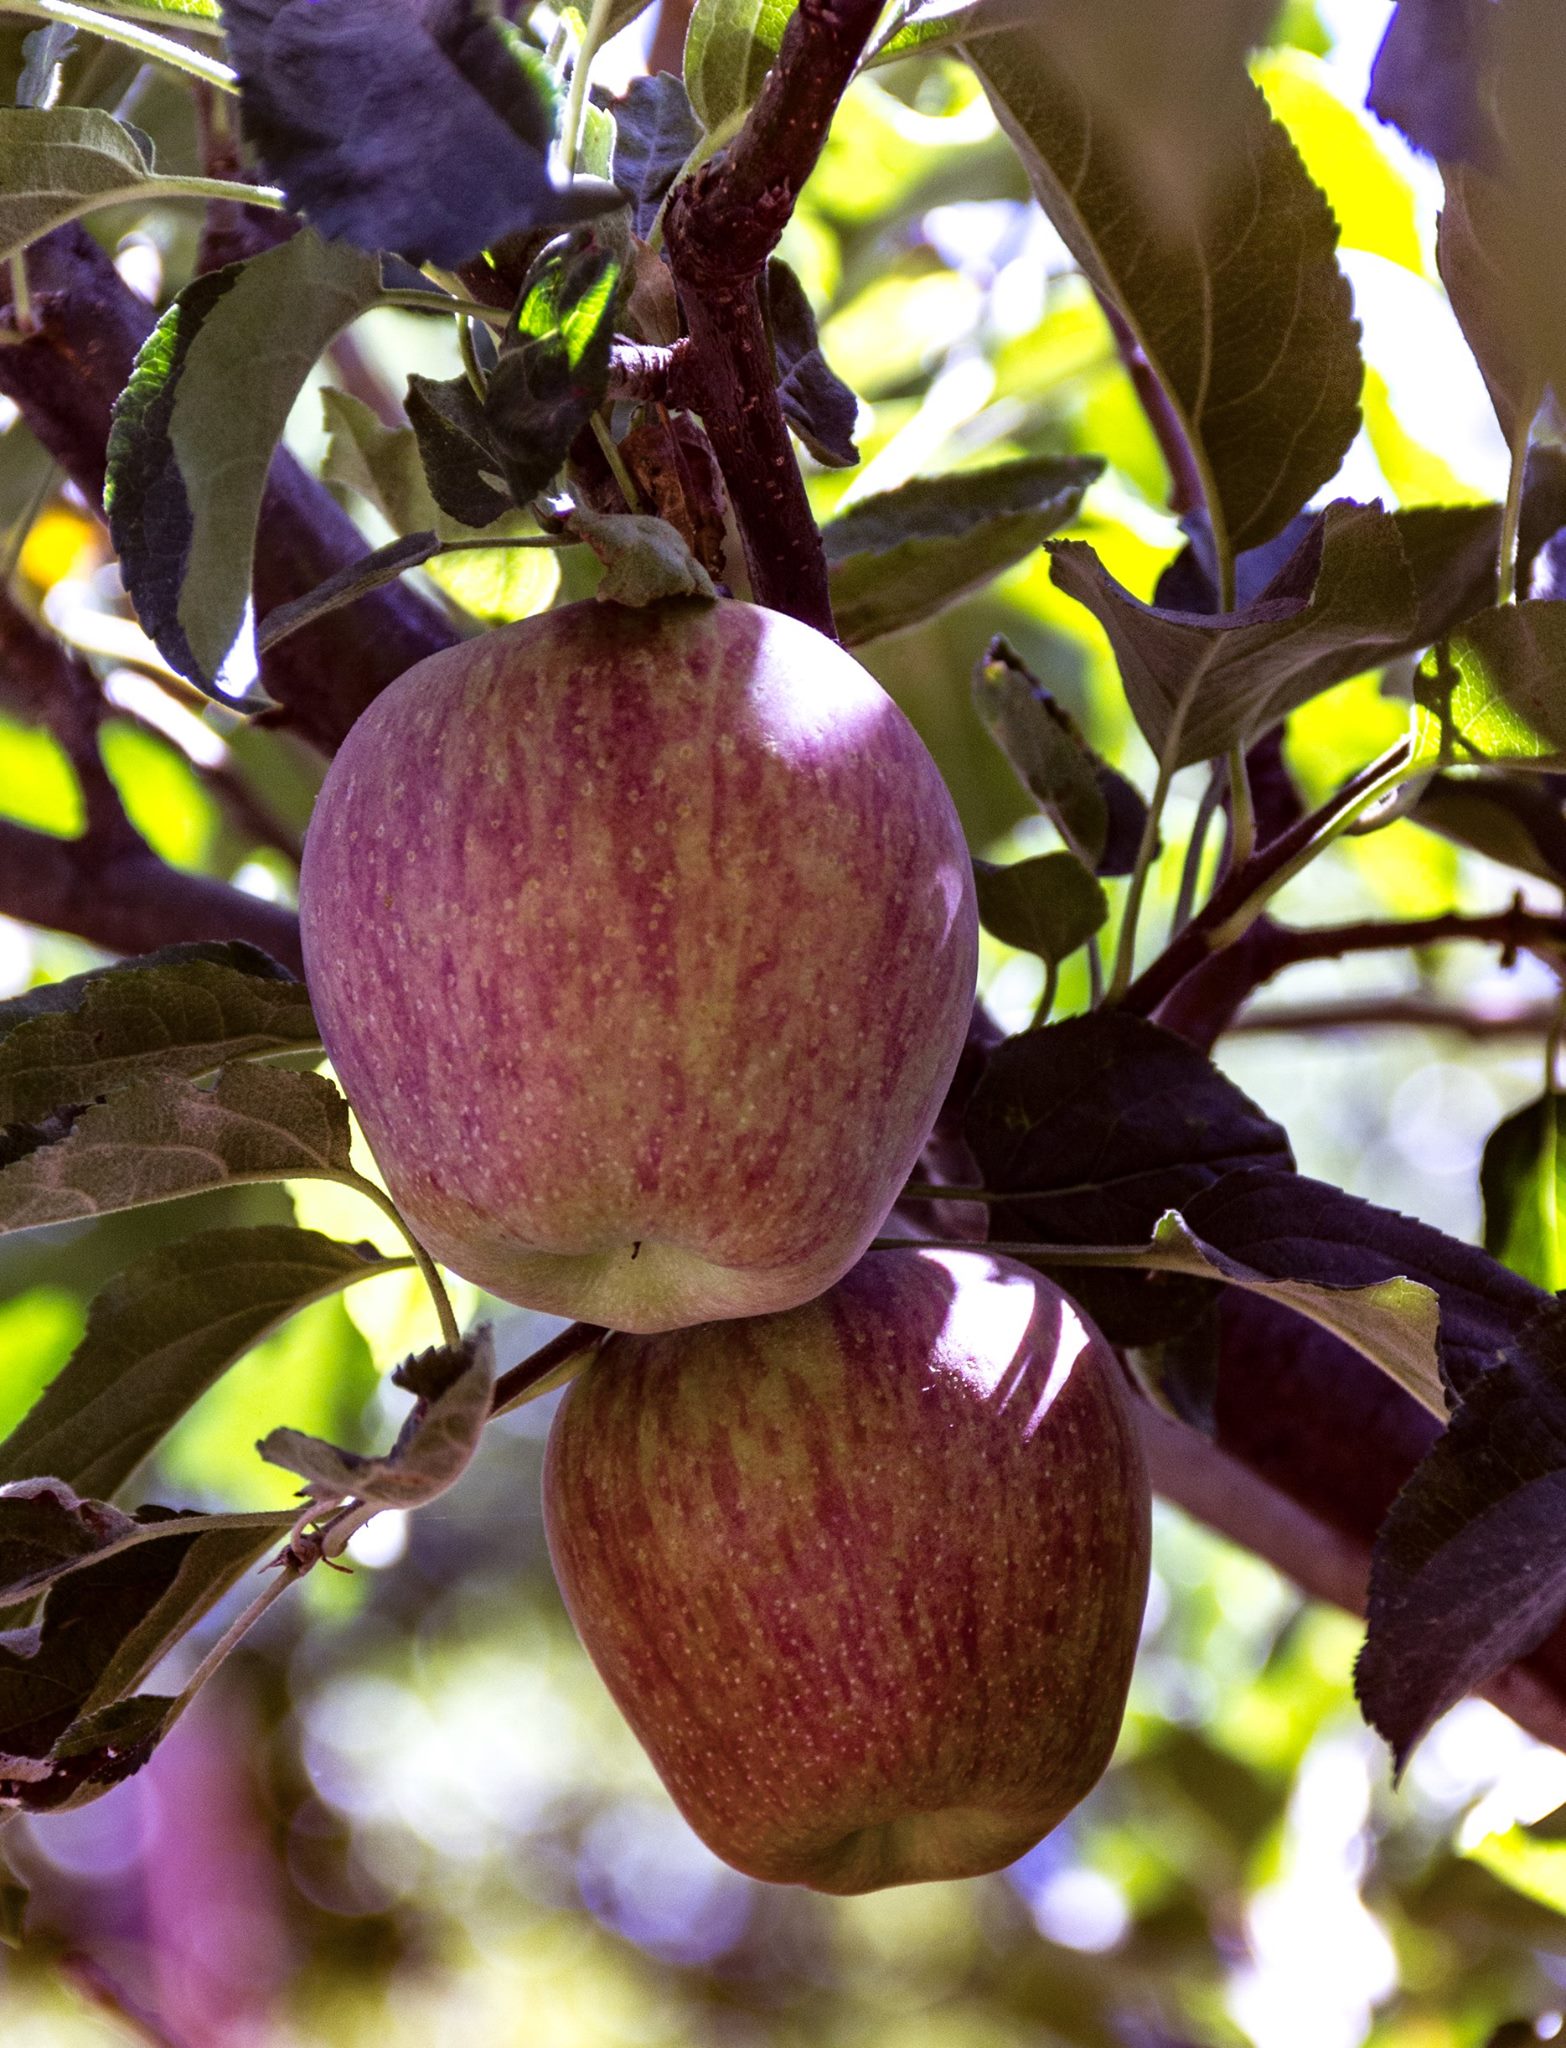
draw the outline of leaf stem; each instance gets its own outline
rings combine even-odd
[[[1215,925],[1209,935],[1209,950],[1218,951],[1233,943],[1248,929],[1274,895],[1362,816],[1405,781],[1426,771],[1424,764],[1416,761],[1411,743],[1406,740],[1391,748],[1373,767],[1370,780],[1336,811],[1320,818],[1314,833],[1254,887],[1238,906]]]
[[[1236,741],[1229,751],[1227,762],[1231,809],[1231,867],[1238,868],[1250,860],[1256,848],[1256,821],[1245,749],[1242,742]]]
[[[590,421],[592,431],[624,501],[627,511],[635,515],[642,510],[641,499],[607,423],[599,412],[594,412]]]
[[[1516,416],[1509,445],[1510,463],[1500,531],[1497,588],[1497,602],[1502,605],[1515,603],[1519,530],[1527,460],[1533,422],[1542,395],[1536,388],[1530,388]]]
[[[407,1244],[414,1261],[428,1288],[439,1322],[444,1344],[452,1349],[460,1346],[461,1336],[449,1296],[436,1266],[389,1195],[368,1178],[351,1170],[345,1174],[326,1176],[337,1180],[367,1197],[394,1225]]]
[[[443,292],[393,288],[381,291],[375,303],[377,307],[446,315],[480,321],[502,332],[508,326],[510,315],[506,311],[473,299]]]
[[[561,145],[563,168],[568,178],[574,179],[584,110],[591,67],[608,28],[614,0],[593,0],[581,42],[576,52],[561,131]]]
[[[1106,999],[1109,1005],[1115,1004],[1130,984],[1134,968],[1137,930],[1150,873],[1158,852],[1161,817],[1166,804],[1173,773],[1171,765],[1174,749],[1171,743],[1160,762],[1157,777],[1148,808],[1122,914],[1115,964]]]
[[[225,93],[238,94],[238,76],[229,65],[192,50],[170,37],[143,26],[67,0],[4,0],[3,12],[67,24],[139,52],[143,56],[175,68]]]
[[[19,335],[28,336],[35,332],[35,326],[26,263],[26,252],[24,248],[13,251],[10,257],[10,267],[13,315],[16,330]]]
[[[1189,921],[1193,913],[1205,846],[1212,819],[1219,805],[1225,783],[1225,765],[1216,761],[1212,765],[1208,783],[1200,800],[1187,845],[1176,902],[1170,925],[1170,939],[1176,937]]]

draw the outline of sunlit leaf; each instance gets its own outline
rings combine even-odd
[[[1514,1270],[1552,1294],[1566,1287],[1566,1100],[1549,1093],[1507,1117],[1491,1135],[1485,1147],[1480,1176],[1484,1207],[1484,1241],[1487,1249]]]
[[[87,1103],[154,1072],[198,1077],[232,1060],[311,1048],[319,1043],[306,989],[255,948],[241,943],[207,943],[176,948],[53,984],[0,1004],[0,1125],[39,1119],[54,1111]]]
[[[1348,286],[1335,263],[1336,229],[1326,202],[1306,174],[1295,149],[1243,72],[1231,83],[1236,106],[1235,149],[1193,232],[1161,221],[1112,130],[1094,119],[1093,101],[1039,26],[987,36],[965,46],[1046,210],[1091,281],[1119,308],[1174,406],[1201,473],[1220,557],[1254,546],[1278,531],[1337,469],[1357,427],[1361,366]],[[1142,51],[1138,63],[1161,93],[1168,83]]]
[[[684,82],[692,108],[708,133],[725,131],[753,105],[780,44],[785,29],[798,0],[696,0],[687,32],[684,54]]]
[[[495,1355],[488,1325],[473,1332],[460,1347],[429,1350],[397,1367],[393,1381],[415,1396],[415,1405],[389,1453],[375,1458],[343,1450],[293,1429],[274,1429],[258,1447],[263,1458],[303,1477],[313,1498],[322,1501],[353,1497],[370,1505],[408,1510],[422,1505],[452,1486],[469,1464],[490,1414]]]
[[[81,1345],[41,1398],[0,1446],[0,1483],[42,1473],[62,1478],[80,1491],[107,1498],[123,1485],[165,1434],[234,1360],[304,1305],[406,1262],[306,1231],[280,1225],[208,1231],[148,1253],[115,1278],[93,1301]]]
[[[534,263],[486,390],[484,413],[505,479],[517,504],[527,504],[558,472],[574,437],[605,397],[615,319],[625,269],[620,254],[587,229],[553,242]]]
[[[81,1114],[41,1127],[13,1126],[0,1158],[0,1232],[23,1230],[173,1199],[229,1184],[318,1174],[337,1178],[350,1172],[348,1109],[334,1085],[317,1075],[239,1064],[223,1071],[214,1085],[165,1076],[138,1081]]]
[[[209,691],[253,701],[243,638],[250,601],[251,567],[262,495],[273,453],[317,354],[380,295],[379,262],[305,231],[245,263],[196,279],[164,315],[140,353],[131,382],[116,405],[105,500],[121,570],[143,626],[175,670]],[[236,665],[225,689],[224,670],[232,655]]]
[[[1092,457],[1024,458],[943,477],[917,478],[896,490],[864,498],[822,530],[830,569],[833,613],[845,645],[859,645],[929,617],[1024,558],[1049,535],[1074,519],[1086,490],[1102,472],[1102,464]]]
[[[1424,662],[1415,680],[1416,699],[1422,710],[1417,742],[1422,757],[1457,764],[1490,762],[1542,770],[1558,770],[1566,760],[1566,698],[1560,683],[1566,672],[1566,604],[1550,600],[1495,607],[1472,617]]]

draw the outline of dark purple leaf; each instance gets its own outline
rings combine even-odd
[[[1453,1421],[1397,1499],[1376,1546],[1371,1578],[1368,1637],[1356,1668],[1356,1689],[1367,1718],[1390,1743],[1398,1768],[1440,1714],[1504,1666],[1537,1647],[1566,1612],[1566,1310],[1548,1297],[1535,1296],[1543,1304],[1532,1321],[1508,1332],[1504,1355],[1470,1385]]]
[[[701,139],[702,129],[693,112],[683,82],[671,72],[635,78],[623,96],[609,104],[616,126],[612,174],[615,185],[631,201],[634,232],[645,240],[670,187]]]
[[[621,203],[613,189],[590,181],[562,190],[551,179],[546,156],[555,126],[554,92],[540,59],[475,0],[228,0],[222,12],[231,55],[241,78],[244,131],[292,207],[328,236],[452,268],[516,230],[570,225]]]
[[[788,265],[775,258],[768,264],[764,302],[775,356],[780,401],[786,418],[815,459],[828,467],[849,467],[860,461],[854,437],[859,402],[850,388],[832,371],[820,349],[814,313],[801,285]]]
[[[1132,1245],[1146,1242],[1166,1209],[1182,1210],[1215,1181],[1244,1167],[1264,1166],[1287,1174],[1293,1164],[1286,1134],[1186,1041],[1138,1019],[1104,1011],[1008,1040],[994,1052],[969,1104],[965,1129],[984,1187],[1027,1197],[994,1206],[990,1233],[995,1240],[1081,1245]],[[1186,1327],[1210,1299],[1210,1284],[1177,1275],[1073,1269],[1068,1283],[1114,1341],[1140,1345],[1162,1342]]]
[[[1397,127],[1416,148],[1439,160],[1467,162],[1482,167],[1492,164],[1499,153],[1494,128],[1481,94],[1491,53],[1493,0],[1401,0],[1384,36],[1372,70],[1367,105],[1381,119]]]

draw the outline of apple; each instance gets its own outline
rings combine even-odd
[[[436,654],[404,673],[359,719],[327,775],[308,834],[299,892],[306,972],[327,1050],[395,1200],[428,1249],[458,1273],[512,1302],[629,1331],[651,1331],[787,1308],[822,1293],[865,1252],[920,1153],[962,1048],[976,980],[977,921],[970,866],[956,812],[934,763],[900,710],[851,655],[798,621],[741,602],[682,599],[640,609],[592,602],[566,606]]]
[[[750,1876],[840,1893],[989,1872],[1021,1856],[1090,1790],[1108,1763],[1120,1724],[1147,1590],[1150,1492],[1127,1385],[1112,1351],[1065,1294],[1045,1278],[981,1251],[945,1253],[908,1248],[871,1253],[819,1301],[783,1314],[656,1335],[609,1336],[569,1391],[551,1429],[543,1481],[546,1531],[559,1585],[582,1642],[686,1819],[716,1854]]]

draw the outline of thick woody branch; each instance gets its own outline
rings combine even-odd
[[[775,364],[758,293],[759,280],[823,147],[830,123],[881,11],[880,0],[802,0],[784,33],[778,57],[740,134],[725,153],[676,190],[668,212],[665,238],[694,353],[691,380],[734,507],[757,601],[833,632],[825,559],[776,392]]]
[[[1239,1546],[1267,1561],[1308,1595],[1362,1617],[1365,1611],[1370,1569],[1370,1542],[1334,1527],[1330,1521],[1303,1506],[1198,1432],[1140,1403],[1138,1417],[1154,1491]],[[1549,1674],[1526,1663],[1510,1665],[1482,1688],[1484,1696],[1537,1739],[1566,1750],[1566,1697]]]
[[[30,428],[92,503],[101,503],[111,408],[129,378],[135,355],[152,324],[152,313],[125,285],[102,250],[78,225],[56,230],[28,252],[35,332],[0,349],[0,391],[14,400]],[[391,584],[282,643],[262,661],[262,685],[283,710],[277,719],[329,754],[361,712],[404,669],[457,638],[442,614],[413,591]],[[363,536],[330,494],[283,451],[275,457],[261,516],[255,571],[257,617],[314,587],[364,552]],[[0,307],[0,322],[15,324],[9,307]]]
[[[13,918],[73,934],[112,953],[136,954],[184,940],[239,939],[250,941],[296,973],[302,972],[297,920],[291,911],[215,880],[171,868],[142,843],[107,846],[90,834],[77,840],[62,839],[0,820],[0,910]]]
[[[1245,1002],[1269,981],[1294,965],[1370,952],[1414,950],[1444,943],[1469,942],[1500,948],[1504,964],[1511,964],[1520,952],[1531,951],[1558,963],[1566,950],[1566,915],[1528,910],[1519,899],[1502,911],[1483,913],[1452,912],[1414,920],[1370,920],[1328,927],[1296,928],[1262,917],[1231,948],[1209,957],[1174,989],[1157,1012],[1160,1023],[1206,1048],[1234,1023]],[[1483,1018],[1469,1019],[1470,1036],[1485,1035]],[[1355,1021],[1341,1013],[1333,1021]],[[1383,1014],[1374,1021],[1392,1021]]]

